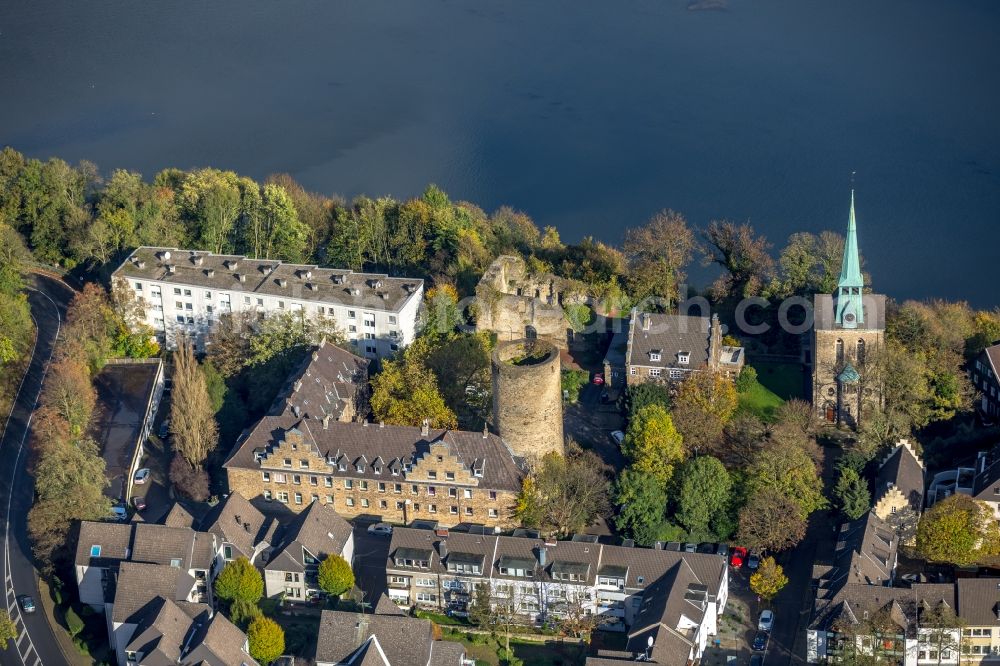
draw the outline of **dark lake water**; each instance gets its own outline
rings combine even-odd
[[[687,11],[684,0],[371,0],[189,2],[42,0],[0,2],[0,140],[34,156],[94,160],[104,169],[127,166],[149,177],[163,166],[217,166],[257,177],[287,171],[309,188],[329,193],[411,196],[430,182],[488,209],[509,203],[573,240],[591,234],[612,242],[658,209],[671,206],[699,225],[717,217],[748,219],[779,247],[793,230],[843,229],[846,224],[850,172],[857,171],[859,237],[876,287],[898,298],[937,296],[995,306],[1000,222],[1000,4],[994,0],[729,0],[728,11]]]

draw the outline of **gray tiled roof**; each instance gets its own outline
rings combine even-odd
[[[220,546],[224,542],[233,545],[238,552],[237,556],[241,555],[249,559],[253,553],[255,545],[267,540],[274,527],[274,519],[263,515],[259,510],[254,507],[238,492],[233,492],[211,510],[202,521],[201,529],[214,534],[218,537]]]
[[[486,460],[480,487],[491,489],[519,491],[523,474],[521,466],[503,440],[492,434],[485,436],[479,432],[431,429],[425,438],[418,427],[354,423],[330,422],[327,426],[288,415],[263,417],[238,443],[223,466],[229,468],[259,469],[260,465],[254,458],[254,449],[266,449],[277,444],[288,430],[296,429],[302,433],[307,445],[315,447],[322,456],[329,458],[342,454],[350,463],[364,456],[369,462],[381,457],[387,469],[394,462],[406,462],[427,452],[431,442],[443,441],[470,469],[476,461]],[[387,480],[392,478],[384,469],[382,475],[375,475],[372,465],[367,465],[364,472],[358,472],[351,463],[343,473],[334,469],[311,472],[353,478],[365,478],[375,480]]]
[[[431,654],[432,628],[430,621],[405,616],[361,614],[324,610],[321,617],[316,652],[316,662],[344,663],[361,648],[365,647],[372,636],[377,637],[379,645],[386,656],[389,666],[427,666]]]
[[[1000,626],[1000,578],[959,578],[957,582],[957,607],[958,613],[968,626],[984,627],[988,626],[995,627]]]
[[[182,569],[162,565],[131,562],[122,562],[120,565],[112,617],[112,622],[122,622],[137,623],[148,604],[158,597],[179,601],[185,600],[194,586],[194,578]]]
[[[219,255],[207,252],[144,246],[137,249],[114,271],[114,275],[129,278],[161,281],[181,286],[186,285],[212,289],[281,296],[299,300],[348,305],[396,312],[422,288],[422,279],[395,278],[380,274],[355,273],[349,270],[319,268],[312,265],[287,264],[279,261],[250,259],[239,255]],[[162,259],[164,251],[170,253],[170,260]],[[172,274],[165,268],[168,264],[175,267]],[[245,275],[245,281],[237,280],[237,275]],[[227,262],[237,262],[233,269]]]
[[[331,554],[341,555],[347,542],[352,537],[352,526],[329,505],[314,501],[305,510],[298,514],[282,530],[275,548],[276,553],[265,566],[265,570],[282,571],[305,571],[302,553],[303,548],[316,558],[321,560]]]
[[[179,503],[175,502],[163,520],[163,524],[168,527],[185,527],[190,528],[194,526],[194,519],[191,513]]]
[[[80,566],[90,566],[107,567],[127,559],[130,553],[133,525],[111,522],[101,522],[83,521],[80,525],[80,529],[75,558],[75,565]],[[101,550],[98,557],[91,557],[91,550],[93,546],[100,546]]]
[[[840,529],[834,557],[834,567],[830,575],[830,588],[835,588],[847,583],[860,583],[874,585],[886,585],[890,583],[897,557],[898,537],[890,525],[876,516],[872,511],[858,520],[843,524]]]
[[[168,527],[164,525],[141,523],[134,526],[133,550],[131,560],[141,562],[171,565],[174,560],[179,560],[182,569],[209,569],[215,550],[210,539],[203,535],[198,537],[193,529]]]
[[[285,414],[310,418],[316,420],[327,416],[337,421],[348,407],[356,408],[363,399],[367,386],[369,361],[323,340],[306,358],[298,370],[292,374],[277,396],[271,413],[276,415]]]
[[[710,319],[706,317],[670,314],[634,313],[629,324],[628,365],[664,368],[697,369],[706,365],[709,358],[709,341]],[[689,354],[689,362],[681,365],[678,360],[680,352]],[[660,360],[653,360],[652,353],[660,354]]]
[[[842,587],[831,599],[818,599],[810,629],[843,631],[847,625],[859,625],[872,618],[875,613],[882,611],[887,612],[891,622],[898,627],[900,632],[908,637],[914,637],[917,627],[918,609],[937,606],[942,602],[956,609],[955,584],[917,584],[907,588],[850,583]]]
[[[183,666],[260,666],[243,648],[248,637],[220,613],[216,613],[209,621],[198,626],[187,652],[179,664]]]
[[[135,633],[126,648],[127,651],[141,652],[144,656],[143,665],[156,663],[173,664],[179,663],[185,641],[194,624],[192,615],[172,600],[162,597],[158,597],[149,604],[145,617],[140,618]],[[206,619],[210,608],[197,604],[198,610],[204,609],[203,614]]]
[[[918,512],[922,511],[924,491],[924,468],[921,462],[907,445],[900,442],[884,460],[880,466],[876,476],[876,486],[874,496],[876,502],[892,487],[897,488],[909,501],[911,508]]]

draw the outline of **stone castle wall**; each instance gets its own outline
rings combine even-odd
[[[564,450],[561,375],[561,363],[558,349],[547,341],[522,339],[499,344],[492,357],[493,407],[494,426],[516,455],[536,460],[552,450],[561,454]],[[513,362],[535,354],[541,357],[532,364],[517,365]]]

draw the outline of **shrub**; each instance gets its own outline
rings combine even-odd
[[[321,589],[330,595],[339,596],[352,589],[354,585],[355,579],[349,563],[341,556],[334,554],[328,556],[320,563],[318,573],[318,581]]]
[[[285,642],[284,633],[280,625],[269,618],[261,616],[251,622],[247,633],[250,655],[262,664],[269,664],[283,654],[285,649]]]
[[[75,637],[82,632],[85,626],[84,622],[73,608],[70,607],[66,609],[65,616],[68,631],[72,637]]]
[[[741,371],[736,381],[736,388],[738,393],[745,393],[753,389],[758,382],[758,376],[754,367],[746,365]]]
[[[172,459],[169,472],[169,478],[179,492],[195,501],[206,501],[209,496],[209,476],[202,468],[191,466],[178,452]]]

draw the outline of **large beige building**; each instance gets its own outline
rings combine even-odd
[[[241,493],[262,511],[274,513],[301,512],[314,501],[330,505],[344,518],[366,517],[405,525],[415,520],[430,520],[444,526],[482,525],[503,530],[515,526],[514,510],[524,472],[522,459],[516,458],[503,440],[494,434],[366,423],[345,423],[326,418],[317,420],[285,415],[263,417],[237,444],[225,464],[230,490]]]
[[[852,192],[848,231],[841,274],[835,294],[816,294],[814,300],[814,323],[812,343],[812,380],[813,404],[822,423],[858,428],[866,408],[877,408],[881,403],[881,394],[874,376],[875,360],[883,345],[885,324],[885,295],[864,294],[864,282],[860,267],[853,196]]]

